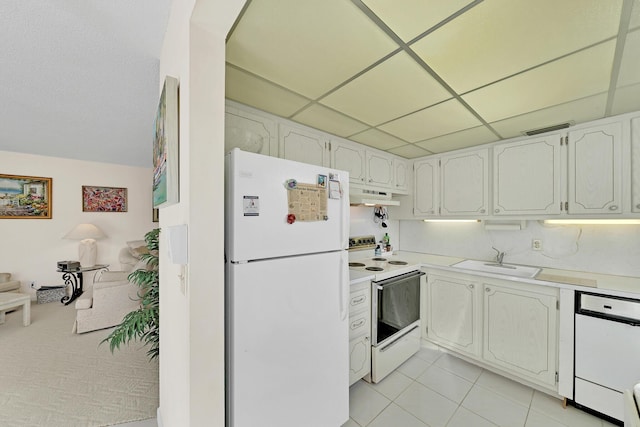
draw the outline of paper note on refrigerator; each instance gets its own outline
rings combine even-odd
[[[295,221],[323,221],[328,219],[327,212],[327,195],[326,188],[319,187],[315,184],[307,184],[297,183],[296,188],[288,190],[288,213],[295,215]]]

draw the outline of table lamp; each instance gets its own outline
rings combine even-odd
[[[63,237],[67,239],[80,240],[79,249],[79,260],[81,267],[91,267],[95,265],[97,256],[97,245],[96,240],[106,236],[103,231],[93,224],[79,224]]]

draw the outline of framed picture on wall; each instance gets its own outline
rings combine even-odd
[[[0,174],[0,219],[51,219],[52,213],[52,178]]]
[[[171,205],[179,202],[179,154],[178,139],[179,135],[178,128],[179,122],[178,91],[178,79],[166,75],[157,111],[155,122],[155,135],[153,143],[153,207],[157,208]]]
[[[127,212],[128,208],[127,199],[127,188],[95,186],[82,186],[82,208],[83,212]]]

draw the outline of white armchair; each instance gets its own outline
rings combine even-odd
[[[18,291],[20,290],[21,282],[15,280],[11,280],[11,273],[0,273],[0,292]]]
[[[145,241],[137,241],[128,243],[128,247],[122,249],[119,256],[119,260],[122,266],[123,271],[104,271],[98,274],[94,283],[76,300],[75,305],[77,312],[72,332],[81,333],[112,327],[121,323],[123,318],[126,314],[139,308],[140,300],[138,293],[138,286],[129,282],[128,275],[134,270],[146,268],[146,263],[139,260],[144,250],[139,245],[144,245]]]

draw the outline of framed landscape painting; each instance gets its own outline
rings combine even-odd
[[[127,188],[92,186],[82,186],[82,208],[83,212],[127,212]]]
[[[178,119],[178,80],[168,75],[165,80],[159,103],[155,121],[155,135],[153,145],[153,207],[158,208],[174,204],[179,201],[179,174]]]
[[[52,178],[0,174],[0,219],[50,219],[52,214]]]

